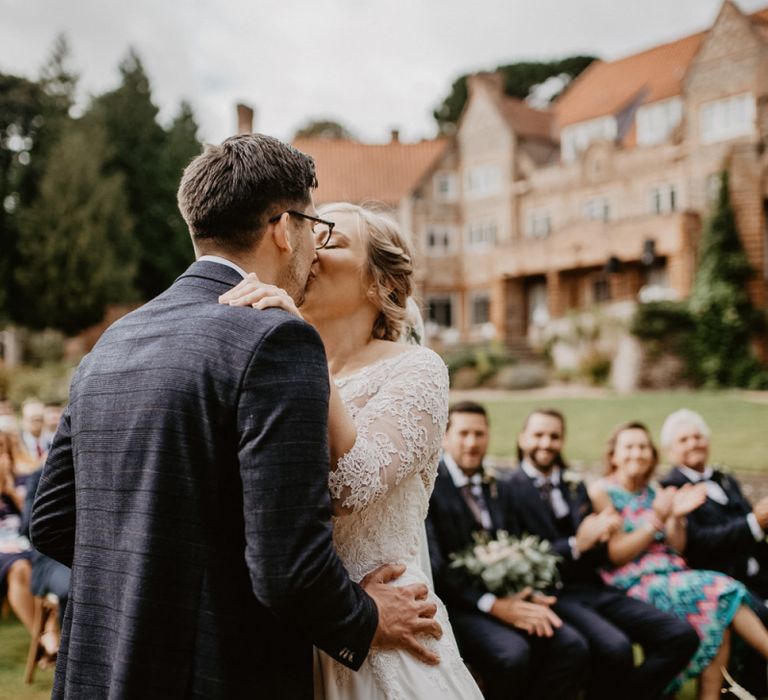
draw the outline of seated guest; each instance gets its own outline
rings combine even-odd
[[[707,497],[703,505],[690,514],[687,519],[687,536],[684,556],[691,567],[721,571],[744,583],[748,590],[750,605],[760,618],[764,625],[768,626],[768,609],[763,602],[768,596],[768,545],[765,541],[765,530],[768,526],[768,497],[761,498],[753,507],[744,495],[736,478],[710,465],[710,429],[702,417],[694,411],[682,408],[666,418],[661,431],[661,443],[672,468],[661,481],[662,485],[680,487],[686,484],[704,483]],[[758,655],[745,650],[740,661],[736,679],[758,698],[768,695],[765,661]]]
[[[63,411],[63,407],[58,404],[49,404],[44,405],[43,439],[46,453],[50,448],[59,425]]]
[[[621,525],[621,519],[614,509],[607,507],[596,515],[584,483],[571,477],[561,453],[565,437],[565,420],[561,413],[553,409],[538,409],[529,415],[518,438],[520,465],[509,477],[513,487],[512,506],[519,528],[549,541],[563,559],[560,568],[563,584],[558,596],[557,613],[587,639],[591,654],[587,698],[630,698],[657,699],[663,696],[664,689],[688,663],[698,645],[698,638],[694,629],[684,620],[626,595],[620,589],[604,584],[598,572],[599,567],[608,563],[606,542]],[[632,643],[642,646],[645,660],[638,666],[634,665]]]
[[[765,542],[765,530],[768,526],[768,496],[761,499],[753,507],[745,497],[736,478],[709,465],[710,429],[699,414],[685,408],[670,415],[663,425],[661,433],[662,448],[666,450],[672,469],[660,482],[665,486],[682,486],[689,483],[704,483],[707,495],[705,503],[688,517],[688,537],[685,556],[692,567],[718,570],[740,580],[764,599],[768,598],[768,546]]]
[[[483,588],[471,585],[453,569],[449,568],[450,555],[472,544],[474,532],[487,532],[493,536],[499,528],[514,533],[516,529],[512,510],[507,506],[510,485],[502,479],[497,480],[484,470],[483,462],[489,439],[489,426],[485,408],[473,402],[463,402],[451,407],[443,445],[444,449],[431,499],[427,522],[431,561],[436,590],[447,605],[452,626],[463,655],[483,677],[485,698],[497,699],[549,698],[559,700],[576,697],[582,681],[588,648],[581,635],[557,617],[554,597],[530,593],[498,598]]]
[[[609,538],[608,551],[611,564],[602,574],[606,582],[626,591],[628,595],[688,621],[697,631],[700,641],[697,651],[686,668],[668,690],[676,690],[686,679],[700,677],[699,700],[714,700],[720,697],[723,680],[721,669],[729,663],[730,627],[764,656],[768,658],[768,632],[755,614],[745,603],[747,593],[743,584],[719,572],[690,569],[679,553],[685,550],[687,517],[705,502],[706,491],[703,485],[686,484],[679,489],[672,487],[654,487],[650,481],[657,463],[657,452],[646,426],[632,421],[617,428],[609,440],[605,458],[607,476],[592,485],[590,495],[596,509],[618,510],[623,518],[623,527]]]
[[[33,595],[30,588],[31,568],[30,562],[31,554],[28,541],[20,533],[21,513],[24,501],[26,478],[16,474],[11,436],[4,432],[0,432],[0,599],[7,598],[10,607],[25,627],[31,632],[34,621],[34,606]],[[54,637],[46,636],[42,641],[48,655],[54,655],[59,645]]]
[[[22,406],[22,423],[21,440],[26,451],[34,461],[36,467],[32,471],[42,467],[48,450],[49,440],[44,431],[44,419],[45,411],[44,404],[36,399],[27,399]]]
[[[55,594],[59,602],[58,615],[60,628],[63,621],[67,603],[70,583],[71,569],[60,563],[44,555],[35,549],[31,551],[31,564],[32,568],[30,586],[33,596],[45,596],[49,594]],[[42,472],[41,468],[29,476],[26,485],[26,494],[20,530],[25,537],[29,538],[29,526],[34,498]]]

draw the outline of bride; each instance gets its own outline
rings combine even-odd
[[[327,700],[351,700],[359,698],[404,699],[434,697],[462,699],[483,698],[462,661],[443,605],[433,594],[423,529],[447,418],[448,398],[448,373],[440,357],[427,348],[396,342],[409,333],[405,312],[414,281],[410,248],[392,220],[367,208],[349,204],[335,204],[324,207],[319,214],[336,222],[332,228],[318,224],[315,229],[317,254],[300,314],[290,296],[280,288],[260,283],[252,275],[221,297],[220,302],[262,308],[278,306],[313,323],[325,344],[332,381],[329,414],[331,465],[329,484],[334,512],[333,539],[340,557],[353,580],[359,581],[369,572],[385,563],[402,563],[407,569],[392,585],[426,584],[438,609],[435,619],[445,632],[440,640],[425,637],[419,641],[440,657],[440,665],[428,666],[401,649],[372,649],[362,667],[355,673],[318,650],[315,667],[315,697]]]

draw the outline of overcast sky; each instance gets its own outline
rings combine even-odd
[[[82,100],[118,85],[118,63],[132,44],[144,62],[163,121],[171,118],[181,98],[192,102],[205,141],[216,142],[235,132],[235,104],[242,100],[257,109],[256,129],[286,139],[308,118],[323,117],[339,120],[361,138],[375,143],[388,140],[390,128],[399,128],[404,141],[435,135],[432,110],[447,93],[453,80],[461,74],[519,60],[559,58],[577,53],[593,53],[605,59],[617,58],[704,29],[715,19],[723,0],[477,0],[461,2],[454,0],[332,0],[311,2],[290,0],[133,0],[119,3],[112,0],[0,0],[0,71],[36,77],[57,34],[64,31],[70,42]],[[768,6],[768,0],[736,0],[739,7],[746,12]]]

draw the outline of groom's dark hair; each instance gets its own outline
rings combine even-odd
[[[317,187],[314,161],[311,157],[272,137],[261,134],[247,134],[230,137],[217,146],[210,145],[188,165],[183,174],[178,192],[178,206],[195,242],[208,241],[217,246],[233,252],[242,251],[258,244],[269,218],[291,208],[304,207],[310,200],[310,189]]]

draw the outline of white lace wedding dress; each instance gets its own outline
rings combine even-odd
[[[435,477],[441,442],[447,419],[448,397],[448,374],[440,357],[427,348],[419,347],[377,362],[335,382],[359,432],[353,448],[341,458],[329,481],[332,498],[353,512],[333,518],[335,546],[352,579],[359,582],[367,573],[385,563],[403,563],[408,569],[393,585],[405,585],[418,582],[427,584],[438,609],[436,617],[444,633],[440,641],[424,637],[424,644],[441,656],[440,666],[428,666],[401,650],[372,650],[357,673],[316,650],[315,697],[324,700],[348,700],[481,699],[482,695],[462,661],[443,604],[433,595],[424,525]]]

